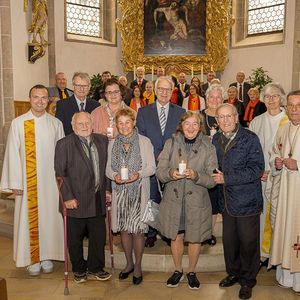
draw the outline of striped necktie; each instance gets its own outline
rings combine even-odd
[[[82,101],[80,104],[80,112],[83,112],[84,110],[84,103]]]
[[[166,123],[167,119],[166,121],[165,107],[161,107],[160,117],[159,118],[160,124],[162,135],[164,135],[165,127],[166,127]]]

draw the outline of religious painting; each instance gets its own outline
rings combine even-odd
[[[205,55],[206,51],[206,0],[144,0],[144,56],[163,55],[171,56],[178,55]]]
[[[117,28],[121,34],[122,48],[122,56],[121,60],[123,64],[125,72],[134,71],[135,66],[144,66],[147,73],[152,73],[159,66],[164,66],[168,74],[177,74],[180,72],[199,74],[202,72],[207,73],[212,67],[214,71],[223,71],[228,61],[228,38],[231,27],[234,22],[231,12],[231,0],[121,0],[117,0],[120,10],[120,17],[116,21]]]

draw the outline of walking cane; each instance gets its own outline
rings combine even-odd
[[[63,183],[63,179],[62,177],[58,177],[56,178],[59,192],[59,197],[63,210],[64,230],[64,278],[65,284],[64,291],[64,295],[69,295],[68,280],[68,256],[67,237],[67,209],[64,203],[63,198],[61,191],[61,188]]]
[[[107,212],[107,218],[109,239],[110,256],[111,258],[111,272],[114,273],[114,261],[113,244],[113,237],[111,225],[111,204],[109,203],[106,204]]]

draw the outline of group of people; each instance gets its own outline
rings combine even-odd
[[[276,277],[280,285],[300,293],[300,241],[299,204],[297,191],[299,182],[300,116],[300,91],[291,92],[287,97],[279,84],[268,84],[260,93],[244,81],[244,72],[237,73],[237,82],[228,88],[228,97],[213,71],[208,74],[208,83],[201,86],[194,77],[191,85],[187,85],[184,73],[179,74],[178,85],[162,71],[154,83],[145,80],[143,67],[137,67],[137,80],[131,84],[132,95],[129,103],[127,78],[106,78],[98,100],[89,99],[90,79],[87,73],[76,72],[72,80],[74,91],[60,91],[56,109],[56,118],[46,112],[49,93],[43,85],[35,85],[29,92],[31,110],[12,121],[5,153],[0,189],[13,191],[16,196],[14,238],[14,257],[17,267],[27,267],[30,276],[54,270],[52,260],[63,260],[63,225],[59,211],[67,207],[68,248],[75,282],[82,283],[88,279],[107,280],[112,276],[105,269],[104,249],[106,238],[105,212],[108,205],[112,210],[112,230],[120,233],[127,264],[118,276],[121,281],[133,274],[132,281],[136,286],[143,281],[142,262],[144,247],[154,247],[158,233],[170,241],[175,271],[167,280],[167,287],[177,287],[184,277],[182,262],[184,243],[188,243],[189,264],[186,273],[189,289],[199,289],[200,283],[196,275],[196,268],[202,244],[214,245],[216,241],[213,230],[217,214],[223,214],[223,245],[227,276],[218,285],[224,288],[240,283],[239,299],[250,299],[260,266],[277,266]],[[159,213],[153,228],[142,221],[150,200],[159,204]],[[83,257],[83,241],[86,236],[89,240],[88,257]],[[182,107],[172,100],[176,89],[183,99]],[[59,202],[56,178],[63,180],[60,189],[64,203]],[[147,91],[147,84],[155,89]],[[67,92],[70,98],[62,97]]]

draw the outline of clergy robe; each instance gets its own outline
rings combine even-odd
[[[63,219],[58,209],[59,205],[59,198],[54,169],[54,154],[56,142],[64,136],[62,123],[56,118],[47,113],[39,117],[35,117],[30,110],[28,112],[18,117],[12,121],[8,137],[3,166],[1,182],[1,189],[4,191],[10,191],[13,189],[23,190],[23,196],[16,196],[15,201],[14,228],[14,252],[13,256],[17,267],[24,267],[32,264],[30,249],[28,206],[28,197],[27,188],[24,124],[25,120],[34,120],[35,143],[33,144],[33,149],[35,144],[36,160],[36,168],[38,212],[38,236],[37,241],[39,248],[39,260],[63,260]]]
[[[258,135],[263,150],[265,163],[265,171],[270,171],[269,162],[270,150],[271,150],[275,137],[278,127],[284,124],[289,120],[284,110],[275,116],[273,116],[266,112],[254,118],[250,124],[249,129]],[[263,192],[264,204],[263,211],[260,217],[260,234],[261,256],[264,257],[269,257],[270,249],[271,234],[270,217],[270,202],[265,193],[267,187],[271,186],[270,180],[272,176],[269,176],[268,182],[262,182],[262,188]]]
[[[300,272],[300,250],[297,250],[297,245],[300,246],[300,203],[299,199],[300,191],[300,126],[294,126],[290,121],[278,129],[271,152],[270,163],[274,177],[280,176],[277,203],[277,208],[271,246],[270,261],[271,265],[281,265],[282,268],[287,269],[291,272]],[[296,160],[298,165],[298,171],[293,171],[289,170],[284,166],[281,171],[275,170],[274,163],[276,157],[288,158],[291,150],[292,154],[292,158]],[[300,282],[298,282],[299,290],[300,292]]]

